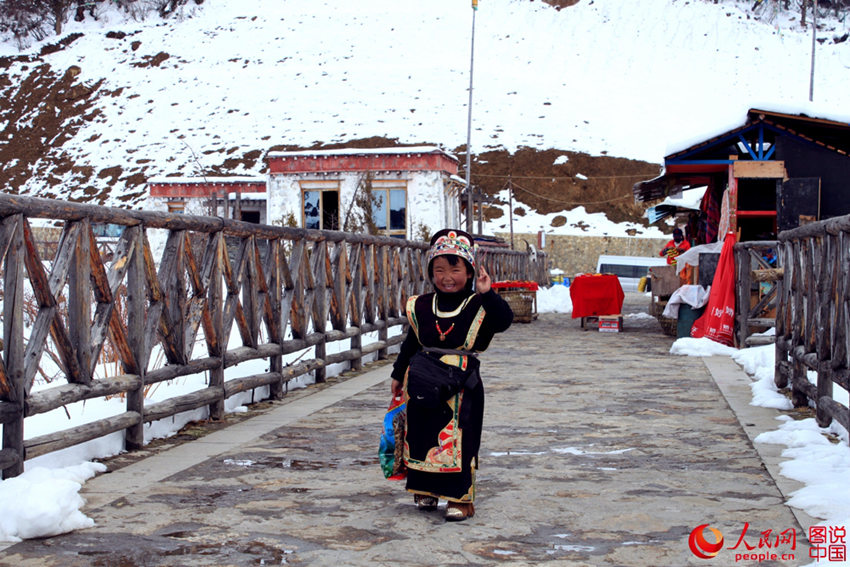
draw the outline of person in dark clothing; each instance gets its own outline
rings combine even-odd
[[[436,510],[440,498],[447,501],[446,520],[461,521],[474,515],[475,481],[483,420],[484,394],[476,353],[486,350],[495,334],[506,330],[514,320],[511,308],[491,287],[491,279],[482,265],[476,271],[472,236],[460,230],[443,229],[432,237],[428,260],[428,276],[437,291],[408,299],[406,310],[410,328],[392,369],[392,395],[403,395],[407,405],[404,458],[408,471],[406,489],[414,494],[415,503],[422,510]],[[462,387],[443,396],[430,399],[422,386],[435,382],[445,382],[443,371],[458,378]]]
[[[666,256],[668,265],[677,265],[676,257],[690,249],[690,244],[684,237],[683,231],[679,228],[675,228],[673,232],[673,237],[660,252],[658,256]]]

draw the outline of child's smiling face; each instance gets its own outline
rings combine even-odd
[[[467,272],[466,263],[460,258],[453,266],[445,256],[439,256],[433,260],[432,265],[433,283],[438,290],[445,293],[451,293],[461,291],[466,287],[466,283],[473,276]]]

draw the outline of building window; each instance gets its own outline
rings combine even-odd
[[[181,200],[173,200],[167,202],[168,213],[183,214],[185,211],[185,202]]]
[[[114,224],[92,224],[92,233],[97,237],[104,238],[116,238],[121,237],[126,226]]]
[[[302,226],[309,229],[338,230],[340,225],[339,196],[339,181],[323,182],[301,182],[302,198]]]
[[[231,218],[255,224],[264,224],[264,209],[266,205],[265,201],[261,201],[252,199],[241,199],[233,200],[228,204],[231,211]]]
[[[406,208],[407,195],[406,182],[402,181],[383,181],[377,180],[372,182],[371,192],[372,200],[372,220],[378,230],[384,234],[390,236],[405,238],[407,225]]]
[[[261,224],[261,214],[259,210],[242,210],[241,213],[242,221],[251,223],[256,224]]]

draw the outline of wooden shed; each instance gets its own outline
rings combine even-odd
[[[637,202],[654,201],[693,187],[707,186],[700,210],[691,216],[688,226],[689,237],[694,244],[713,243],[728,231],[736,232],[739,241],[774,240],[780,232],[810,221],[850,214],[850,124],[827,119],[750,108],[743,125],[665,157],[663,173],[659,177],[634,184],[633,191]]]

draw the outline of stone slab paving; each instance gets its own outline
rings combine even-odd
[[[531,324],[516,324],[481,357],[487,399],[475,518],[462,523],[445,523],[442,509],[429,513],[417,511],[402,484],[383,479],[377,460],[377,444],[383,412],[389,400],[389,366],[376,366],[354,377],[297,392],[242,421],[199,439],[151,454],[88,482],[82,491],[95,527],[75,533],[13,545],[0,554],[0,566],[57,566],[402,565],[636,565],[803,565],[810,562],[803,530],[812,519],[785,506],[782,492],[796,488],[786,480],[775,481],[776,454],[764,461],[750,438],[768,428],[777,412],[748,406],[748,379],[729,359],[704,359],[668,355],[673,339],[662,334],[655,319],[626,316],[621,334],[580,329],[579,321],[559,314],[543,314]],[[687,545],[690,532],[705,523],[723,533],[725,548],[711,561],[695,557]],[[796,547],[758,548],[761,531],[797,530]],[[762,552],[796,554],[796,560],[734,560],[747,544]],[[629,293],[624,312],[646,311],[646,296]],[[748,524],[745,541],[734,547]]]

